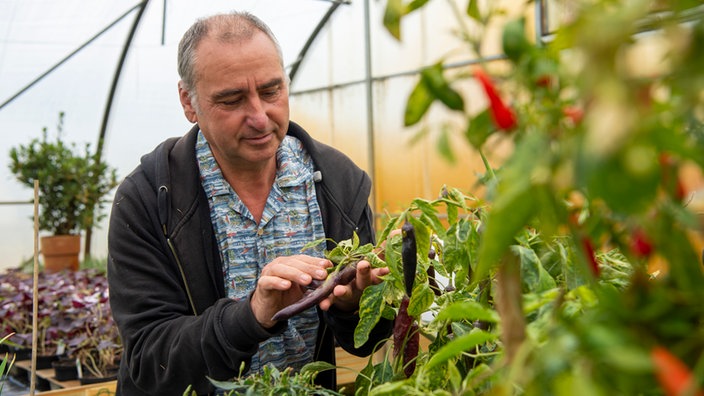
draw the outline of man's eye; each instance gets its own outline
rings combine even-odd
[[[228,106],[232,106],[240,104],[242,101],[242,99],[241,98],[238,98],[234,99],[230,99],[221,101],[222,104]]]
[[[266,98],[268,98],[275,97],[280,91],[279,87],[274,89],[270,89],[263,91],[260,93],[261,97]]]

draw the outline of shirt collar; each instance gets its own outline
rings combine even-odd
[[[304,149],[302,143],[296,138],[286,134],[276,153],[277,163],[277,168],[275,184],[281,188],[291,187],[303,184],[313,177],[313,170],[312,161]],[[203,134],[199,130],[196,142],[196,155],[202,184],[208,197],[212,197],[231,193],[231,187],[224,178],[221,171]]]

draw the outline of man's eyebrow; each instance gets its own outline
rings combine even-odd
[[[216,93],[212,95],[212,100],[216,101],[219,100],[243,94],[247,90],[240,88],[233,89],[227,89]],[[264,90],[284,84],[283,83],[283,79],[279,78],[275,78],[257,87],[257,90]]]
[[[279,78],[275,78],[266,83],[263,84],[257,87],[257,90],[263,90],[281,85],[283,84],[283,79]]]
[[[216,101],[219,100],[235,96],[240,95],[246,90],[243,89],[225,89],[227,90],[219,91],[212,95],[212,100]]]

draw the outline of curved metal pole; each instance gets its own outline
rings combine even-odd
[[[367,153],[369,166],[368,171],[373,182],[373,190],[371,195],[370,202],[373,212],[377,213],[376,201],[377,190],[376,186],[375,135],[374,129],[373,84],[372,59],[372,52],[370,14],[370,0],[364,0],[364,30],[365,52],[365,85],[367,118]]]
[[[334,0],[324,16],[321,19],[300,51],[298,56],[292,65],[289,74],[289,80],[292,82],[307,52],[319,33],[332,15],[341,4],[349,4],[349,0]]]
[[[54,65],[31,82],[15,94],[0,105],[0,109],[3,108],[32,87],[63,64],[106,32],[137,8],[137,5],[123,14],[92,37]]]
[[[102,157],[103,141],[106,134],[108,123],[113,102],[119,80],[127,55],[129,49],[136,33],[137,28],[146,8],[148,4],[149,0],[143,0],[138,6],[138,11],[126,40],[123,46],[122,52],[117,65],[108,96],[106,104],[98,140],[96,153],[99,159]]]
[[[96,149],[96,164],[100,163],[102,156],[103,146],[112,107],[119,80],[127,55],[129,49],[136,33],[137,28],[148,4],[150,0],[144,0],[137,6],[139,7],[131,28],[123,47],[115,72],[107,99]],[[90,257],[91,248],[92,232],[92,225],[86,229],[84,253],[84,258]]]

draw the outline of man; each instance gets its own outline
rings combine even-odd
[[[169,139],[141,159],[141,163],[119,186],[110,216],[108,273],[111,307],[125,346],[118,381],[118,395],[180,395],[190,384],[200,395],[215,391],[206,377],[224,381],[238,375],[243,364],[248,375],[267,364],[298,368],[314,359],[334,362],[334,342],[360,357],[370,354],[378,342],[388,336],[391,322],[381,321],[364,347],[354,348],[353,333],[359,318],[355,312],[364,287],[380,282],[387,269],[372,269],[367,261],[358,264],[356,278],[349,286],[337,286],[330,299],[286,321],[276,322],[271,319],[278,310],[299,300],[312,279],[324,279],[331,263],[323,257],[323,247],[302,251],[305,244],[325,237],[338,242],[357,233],[363,243],[374,242],[373,219],[367,202],[371,186],[368,176],[339,151],[313,140],[299,125],[289,121],[288,86],[279,45],[267,25],[249,13],[231,13],[199,20],[186,32],[178,48],[179,95],[187,120],[197,124],[183,137]],[[334,371],[322,372],[317,379],[327,387],[335,387]]]

